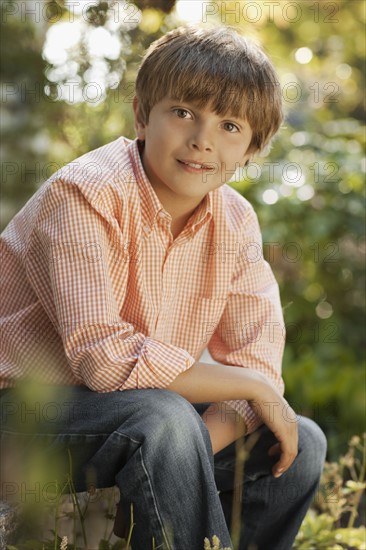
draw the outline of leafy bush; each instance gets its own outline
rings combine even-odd
[[[366,434],[363,434],[363,445],[359,436],[354,436],[349,442],[348,451],[340,457],[339,462],[326,462],[322,477],[318,494],[305,518],[295,541],[293,548],[299,550],[318,550],[322,549],[331,550],[355,549],[366,550],[366,539],[365,518],[358,518],[360,502],[366,486],[365,480],[366,460]],[[357,517],[362,525],[354,527]]]

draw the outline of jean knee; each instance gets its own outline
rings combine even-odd
[[[206,426],[197,412],[191,404],[184,398],[177,393],[162,389],[156,389],[154,390],[144,390],[146,397],[143,404],[143,410],[140,416],[143,427],[145,438],[149,439],[149,445],[162,445],[176,449],[184,449],[186,454],[190,448],[195,448],[195,443],[201,443],[202,441],[207,445],[210,441],[210,437]]]
[[[325,434],[315,421],[309,418],[301,416],[298,423],[299,443],[299,453],[298,457],[302,458],[303,466],[309,474],[312,474],[317,477],[320,477],[323,469],[327,450],[327,440]]]

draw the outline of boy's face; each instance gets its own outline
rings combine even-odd
[[[193,103],[181,102],[166,97],[151,108],[148,124],[144,124],[139,117],[137,97],[134,101],[135,125],[138,139],[146,141],[142,159],[144,169],[163,206],[178,200],[190,207],[197,205],[208,192],[219,187],[232,178],[236,169],[244,165],[251,155],[247,152],[252,136],[252,130],[246,121],[237,117],[218,115],[208,107],[198,109]]]

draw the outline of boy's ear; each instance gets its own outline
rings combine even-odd
[[[145,125],[141,119],[139,109],[139,101],[136,95],[133,99],[134,121],[135,131],[137,136],[139,140],[144,141],[145,139]]]

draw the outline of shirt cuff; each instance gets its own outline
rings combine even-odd
[[[248,435],[253,432],[257,429],[263,424],[263,420],[255,413],[246,400],[229,400],[224,402],[238,413],[244,420],[246,426],[246,430],[245,435]]]
[[[163,389],[170,385],[178,375],[188,369],[195,363],[195,359],[185,350],[173,345],[147,337],[145,339],[135,366],[121,388],[121,390],[132,389],[158,388]]]

